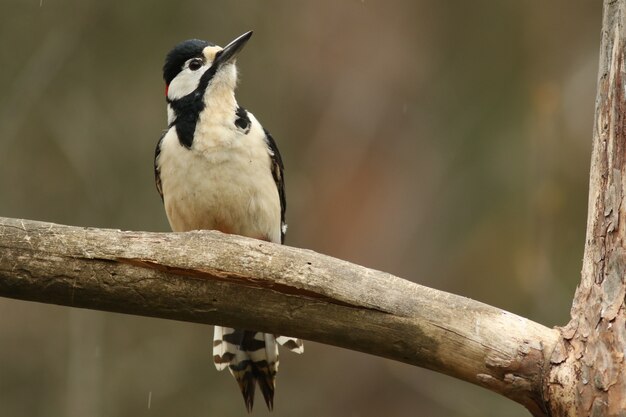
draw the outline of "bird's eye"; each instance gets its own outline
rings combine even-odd
[[[192,60],[189,63],[189,69],[193,71],[195,71],[201,68],[203,64],[202,60],[197,58]]]

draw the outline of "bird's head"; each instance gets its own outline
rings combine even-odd
[[[207,94],[216,87],[224,87],[231,92],[235,89],[237,78],[237,71],[235,65],[235,58],[253,34],[251,30],[238,37],[223,48],[206,41],[195,39],[184,41],[177,45],[167,54],[163,70],[163,74],[166,87],[165,91],[168,102],[172,102],[193,95],[199,98]]]

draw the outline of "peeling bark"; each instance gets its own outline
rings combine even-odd
[[[548,381],[546,394],[554,416],[626,416],[626,370],[624,362],[624,351],[626,347],[626,312],[623,307],[626,292],[625,199],[624,183],[626,148],[626,90],[624,61],[626,1],[605,1],[592,153],[588,222],[581,281],[574,298],[569,325],[561,329],[561,340],[551,359],[553,366]]]
[[[435,370],[493,390],[522,404],[538,416],[546,415],[542,397],[542,383],[550,355],[557,341],[558,332],[518,316],[473,300],[429,288],[377,271],[309,251],[216,232],[160,233],[134,232],[73,227],[21,220],[0,218],[0,296],[78,307],[259,330],[299,337],[368,353]]]

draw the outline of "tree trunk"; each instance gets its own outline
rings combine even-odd
[[[611,1],[605,0],[604,9],[591,164],[588,220],[581,282],[575,294],[569,324],[560,330],[562,338],[551,358],[552,367],[547,384],[546,396],[553,416],[626,416],[626,364],[624,360],[626,345],[626,312],[624,308],[626,289],[626,199],[624,175],[626,171],[626,116],[624,60],[626,0]]]

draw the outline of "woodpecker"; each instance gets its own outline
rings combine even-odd
[[[154,165],[157,190],[161,196],[171,228],[176,232],[207,229],[245,236],[281,244],[284,240],[286,230],[285,215],[286,206],[283,173],[283,163],[275,141],[268,131],[263,128],[254,115],[238,105],[234,94],[237,82],[236,57],[253,34],[249,31],[238,37],[223,48],[206,41],[194,39],[184,41],[175,46],[166,56],[163,72],[167,105],[168,126],[157,144]],[[214,330],[213,357],[216,368],[222,370],[228,367],[238,383],[249,413],[252,409],[257,383],[268,407],[272,410],[276,374],[278,367],[278,344],[296,353],[303,353],[303,345],[300,339],[248,330],[216,326]]]

